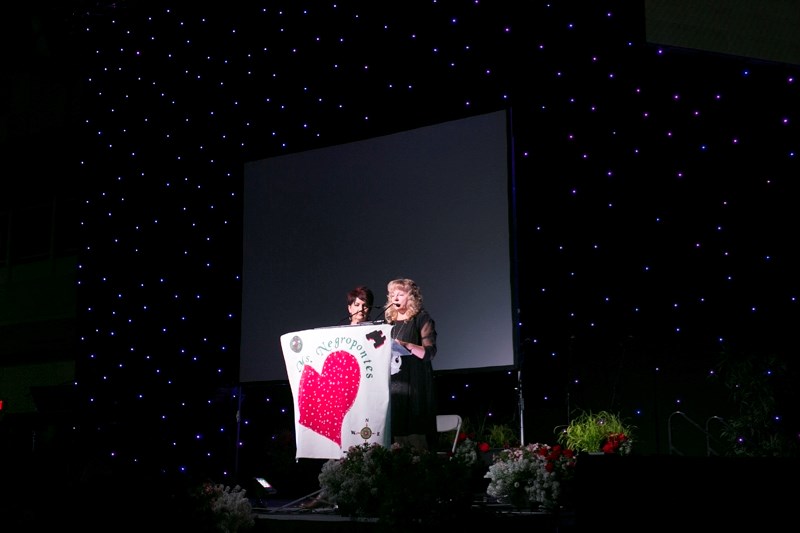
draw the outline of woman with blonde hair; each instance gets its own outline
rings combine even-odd
[[[391,336],[412,353],[399,358],[399,368],[393,363],[390,387],[391,428],[393,442],[421,449],[435,449],[436,439],[436,399],[434,388],[432,361],[437,352],[435,322],[423,306],[423,298],[419,287],[412,279],[401,278],[390,281],[387,285],[386,321],[393,325]]]

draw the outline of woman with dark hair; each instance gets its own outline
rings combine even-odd
[[[387,286],[386,321],[393,325],[391,336],[412,353],[399,358],[399,369],[394,361],[390,384],[391,410],[391,426],[393,442],[421,449],[435,449],[436,439],[436,410],[432,361],[437,351],[435,322],[423,306],[423,299],[419,286],[411,279],[401,278],[390,281]]]
[[[369,316],[374,302],[374,297],[373,293],[368,287],[361,285],[350,290],[347,294],[347,305],[348,315],[347,319],[352,326],[369,320]]]

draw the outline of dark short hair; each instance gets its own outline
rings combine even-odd
[[[359,298],[365,302],[367,306],[372,307],[374,302],[374,293],[367,287],[363,285],[354,288],[347,292],[347,303],[348,305],[352,304],[355,300]]]

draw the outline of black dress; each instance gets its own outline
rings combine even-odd
[[[424,358],[420,359],[413,355],[403,356],[399,372],[391,376],[390,390],[391,394],[391,429],[393,439],[416,435],[424,437],[430,450],[434,447],[437,438],[436,427],[436,397],[434,391],[434,385],[432,361],[437,351],[435,322],[427,312],[423,309],[410,319],[397,321],[393,323],[392,337],[402,341],[423,346],[425,350]]]

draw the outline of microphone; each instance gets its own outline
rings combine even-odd
[[[394,305],[394,306],[399,307],[399,304],[395,304],[391,302],[390,302],[381,308],[381,309],[379,313],[380,319],[378,320],[384,320],[385,312],[389,308]]]
[[[362,323],[380,324],[385,323],[384,315],[386,310],[393,304],[391,302],[386,305],[380,308],[379,314],[379,318],[375,320],[370,320],[369,316],[374,306],[367,309],[366,320]],[[352,315],[346,319],[349,320]]]
[[[381,323],[385,322],[384,315],[385,315],[385,311],[393,305],[399,308],[399,304],[395,304],[391,302],[381,307],[379,314],[380,318],[370,322],[370,315],[374,306],[366,308],[366,311],[364,323],[372,322],[373,323]],[[357,311],[354,313],[350,314],[338,323],[342,324],[350,321],[352,317],[361,311]]]
[[[361,312],[362,311],[356,311],[356,312],[349,314],[339,322],[339,324],[343,324],[349,322],[352,318],[354,316]],[[369,321],[369,316],[372,308],[367,308],[363,311],[365,311],[365,318],[364,322]]]
[[[358,314],[364,310],[365,318],[364,322],[368,322],[370,318],[370,315],[375,306],[369,306],[348,315],[342,321],[342,322],[351,320],[353,316]],[[385,308],[382,310],[385,311]]]

